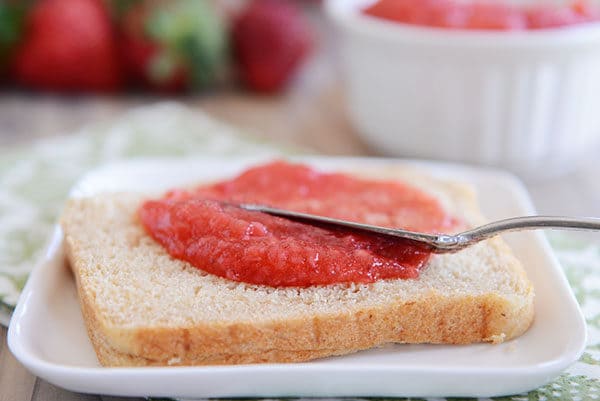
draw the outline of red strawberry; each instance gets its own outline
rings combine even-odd
[[[17,51],[13,67],[15,79],[28,86],[51,90],[74,91],[114,91],[121,86],[121,77],[116,40],[106,6],[102,0],[39,0],[33,7],[26,22],[26,29],[24,41]]]
[[[283,87],[291,77],[305,58],[311,46],[312,37],[310,28],[298,9],[291,3],[281,0],[256,0],[247,7],[235,21],[233,29],[233,44],[235,53],[239,66],[240,76],[247,86],[255,90],[265,92],[273,92]]]

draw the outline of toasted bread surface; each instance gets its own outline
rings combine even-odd
[[[182,261],[174,259],[146,234],[137,217],[136,211],[143,199],[143,195],[119,193],[69,200],[62,218],[67,257],[74,272],[86,327],[101,364],[108,366],[184,365],[304,361],[325,356],[345,354],[387,343],[432,343],[461,344],[484,341],[498,343],[522,334],[531,324],[533,317],[533,289],[520,263],[500,238],[489,240],[455,254],[433,255],[417,280],[384,280],[369,284],[341,284],[303,288],[276,288],[235,282],[208,274]],[[416,184],[439,199],[448,211],[470,226],[483,223],[473,192],[461,185],[420,177]],[[384,178],[399,177],[403,180],[414,180],[413,172],[405,170],[390,170],[377,176]]]

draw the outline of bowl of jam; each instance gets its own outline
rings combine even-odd
[[[592,0],[543,1],[454,0],[327,0],[326,10],[338,33],[342,71],[349,115],[359,134],[372,148],[388,155],[449,160],[507,168],[527,178],[546,178],[569,172],[599,148],[600,140],[600,2]]]

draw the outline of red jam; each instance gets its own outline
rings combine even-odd
[[[532,6],[517,6],[501,0],[492,1],[478,0],[467,2],[456,0],[380,0],[363,10],[365,14],[401,23],[441,28],[487,30],[502,30],[506,31],[532,29],[542,29],[569,26],[589,22],[600,21],[600,6],[593,4],[591,0],[571,0],[563,4],[540,4]]]
[[[232,280],[276,287],[321,285],[350,282],[367,283],[382,279],[405,278],[416,278],[430,256],[427,250],[407,242],[344,230],[321,228],[257,212],[246,211],[218,201],[256,203],[354,221],[427,232],[447,231],[457,222],[445,213],[437,201],[420,190],[397,181],[370,181],[336,173],[323,173],[302,165],[274,162],[269,164],[252,168],[233,179],[187,191],[179,190],[169,192],[163,199],[146,201],[139,209],[139,216],[147,232],[175,258],[184,260],[205,271]]]

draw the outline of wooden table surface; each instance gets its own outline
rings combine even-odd
[[[334,63],[326,51],[322,49],[306,67],[304,73],[288,92],[283,95],[272,97],[258,96],[233,90],[191,97],[176,98],[194,109],[201,109],[226,122],[233,124],[258,137],[312,148],[318,153],[336,155],[374,155],[357,137],[345,115],[343,101],[343,89],[336,77]],[[83,124],[117,116],[128,108],[158,101],[165,98],[128,97],[124,98],[64,97],[13,92],[0,94],[0,148],[7,148],[14,145],[24,145],[37,138],[71,132]],[[600,166],[600,157],[595,157],[576,172],[553,180],[526,183],[539,213],[600,216],[600,181],[597,177]],[[0,401],[39,400],[121,400],[125,398],[78,394],[60,389],[28,373],[14,358],[6,345],[6,328],[0,328]]]

